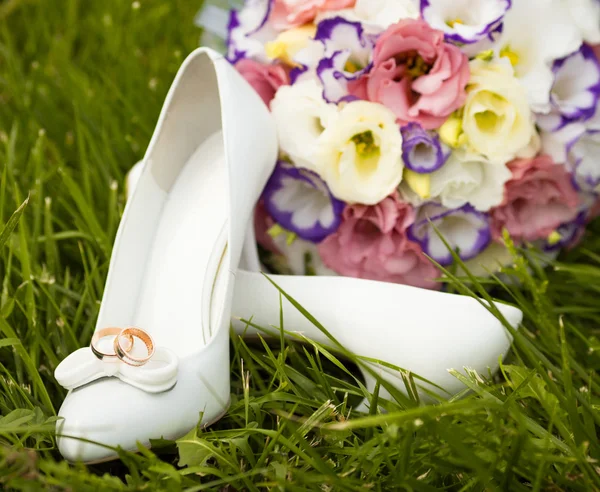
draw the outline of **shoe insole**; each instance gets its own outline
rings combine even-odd
[[[202,318],[209,319],[202,311],[202,296],[211,294],[210,289],[205,293],[205,275],[216,270],[208,266],[215,256],[213,252],[227,219],[228,209],[228,196],[224,153],[221,133],[217,133],[203,143],[184,166],[168,195],[156,228],[156,232],[145,275],[139,294],[137,310],[132,324],[145,330],[153,336],[156,346],[164,346],[174,351],[180,358],[201,348],[210,340],[210,326],[203,326]],[[221,300],[228,282],[217,282],[218,292],[212,293]]]

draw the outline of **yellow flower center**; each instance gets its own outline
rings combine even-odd
[[[372,131],[369,130],[359,134],[354,135],[351,139],[355,144],[357,153],[362,157],[368,156],[380,149],[375,145],[375,140]]]
[[[519,64],[520,58],[518,54],[514,51],[513,51],[509,45],[506,46],[500,50],[500,57],[504,57],[508,58],[512,66],[514,67]]]
[[[408,56],[406,60],[406,64],[408,68],[407,72],[411,77],[416,78],[426,74],[430,71],[431,67],[421,56],[416,53]]]
[[[485,110],[485,111],[475,114],[475,118],[479,127],[481,131],[490,133],[494,131],[497,125],[498,121],[498,116],[493,112],[489,110]]]
[[[351,60],[348,60],[344,68],[346,72],[353,73],[355,73],[362,69],[357,63]]]
[[[486,133],[493,134],[499,131],[499,129],[504,123],[508,104],[506,100],[499,95],[486,91],[482,91],[477,98],[477,103],[481,109],[473,114],[478,127],[481,132]]]
[[[380,155],[380,149],[376,142],[372,131],[369,130],[362,133],[354,135],[351,139],[355,146],[357,155],[356,163],[357,169],[361,174],[370,174],[376,170]]]
[[[449,27],[454,28],[455,26],[455,25],[459,24],[461,25],[465,23],[459,18],[457,18],[453,20],[446,21],[446,23]]]

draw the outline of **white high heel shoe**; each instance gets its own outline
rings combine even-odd
[[[407,370],[427,381],[416,380],[420,397],[428,401],[430,392],[445,397],[452,396],[465,389],[464,384],[450,373],[450,368],[464,373],[466,367],[484,375],[498,371],[499,361],[508,354],[513,338],[501,322],[486,307],[473,298],[394,284],[342,277],[268,275],[277,284],[323,325],[336,340],[349,352],[367,359],[376,360]],[[239,335],[255,336],[260,332],[240,320],[252,320],[252,324],[266,328],[279,325],[281,306],[279,292],[261,273],[253,229],[248,232],[236,281],[232,312],[235,332]],[[323,332],[307,319],[285,298],[283,304],[286,330],[299,333],[320,344],[331,345],[331,341]],[[368,366],[402,392],[406,392],[405,384],[400,373],[382,365],[369,362]],[[519,309],[500,303],[495,303],[495,307],[514,330],[518,330],[523,316]],[[131,193],[135,188],[142,166],[138,163],[128,175],[128,188]],[[368,390],[373,392],[377,381],[370,372],[360,368]],[[379,393],[382,398],[391,398],[389,392],[382,387]],[[369,403],[364,401],[359,410],[365,410]]]
[[[278,327],[282,308],[286,331],[298,333],[318,343],[335,348],[330,338],[309,320],[284,297],[282,305],[279,293],[269,279],[316,319],[344,349],[364,360],[375,360],[405,370],[421,378],[415,380],[420,399],[431,401],[430,393],[445,399],[465,390],[465,385],[449,372],[452,369],[464,374],[467,368],[485,376],[498,370],[500,361],[506,357],[512,343],[512,336],[500,320],[475,298],[390,283],[343,277],[270,275],[268,279],[261,273],[254,235],[250,232],[246,241],[241,266],[237,273],[232,312],[235,332],[240,335],[253,336],[261,332],[241,320],[251,320],[252,325],[265,328]],[[385,365],[367,362],[366,366],[397,389],[406,394],[405,380],[400,372]],[[518,330],[524,314],[516,307],[496,302],[494,306],[513,329]],[[368,369],[358,366],[370,394],[374,392],[377,380]],[[379,390],[379,398],[392,399],[390,394],[382,385]],[[357,410],[366,411],[370,404],[365,399]]]
[[[57,430],[60,453],[70,461],[99,462],[117,457],[112,449],[89,442],[136,451],[138,441],[148,447],[150,439],[178,439],[199,423],[212,424],[226,411],[230,397],[229,340],[230,314],[235,272],[254,205],[275,164],[277,152],[276,131],[264,103],[222,56],[211,50],[201,48],[190,55],[181,68],[168,95],[153,138],[148,149],[137,187],[127,206],[117,236],[97,326],[97,336],[103,336],[107,327],[139,327],[145,331],[114,340],[122,344],[122,360],[99,360],[89,348],[79,350],[63,361],[56,371],[57,380],[70,390],[61,408]],[[150,355],[153,342],[156,352],[147,364],[135,368],[137,357]]]

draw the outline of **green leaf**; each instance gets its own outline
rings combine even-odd
[[[195,428],[185,436],[177,440],[177,446],[179,453],[179,460],[178,464],[182,467],[187,466],[198,466],[205,465],[207,460],[212,456],[212,446],[205,440],[197,436]]]
[[[502,369],[510,376],[509,382],[514,389],[518,389],[519,396],[522,398],[533,398],[541,403],[551,416],[558,415],[565,415],[566,413],[561,407],[558,399],[555,395],[548,391],[547,386],[545,382],[540,375],[525,368],[512,365],[505,365]],[[523,385],[526,380],[527,382]]]
[[[29,196],[11,216],[6,224],[0,233],[0,248],[6,243],[17,226],[29,202]]]

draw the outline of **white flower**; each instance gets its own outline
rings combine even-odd
[[[504,197],[504,186],[511,176],[506,160],[489,160],[479,154],[462,149],[457,149],[450,156],[442,168],[432,173],[412,175],[405,171],[404,179],[399,188],[400,197],[415,207],[419,207],[429,202],[439,203],[450,209],[459,208],[469,204],[478,211],[485,212],[500,204]]]
[[[419,10],[417,4],[414,0],[357,0],[354,9],[354,13],[358,20],[366,25],[384,30],[393,24],[403,19],[417,19],[419,16]]]
[[[419,13],[418,0],[357,0],[354,8],[327,12],[321,15],[318,20],[335,16],[340,16],[350,21],[362,23],[365,31],[371,34],[377,34],[383,31],[393,24],[403,19],[417,19],[420,15]]]
[[[327,182],[334,196],[347,202],[373,205],[381,201],[396,189],[402,179],[403,167],[402,156],[402,137],[393,112],[380,104],[362,101],[356,101],[348,104],[340,111],[338,119],[323,132],[319,142],[319,152],[313,169]]]
[[[507,247],[503,244],[492,242],[484,251],[474,258],[465,262],[465,265],[470,273],[477,277],[487,277],[501,271],[501,269],[514,263],[514,259]],[[467,275],[459,267],[459,275]]]
[[[550,108],[550,92],[554,79],[551,67],[553,62],[574,52],[581,46],[582,36],[578,26],[573,22],[571,14],[565,3],[573,0],[515,0],[504,18],[502,34],[495,44],[495,50],[497,54],[510,60],[515,70],[515,75],[526,88],[530,103],[535,112],[548,112]]]
[[[336,120],[338,113],[337,107],[324,101],[322,95],[322,89],[315,80],[306,80],[290,86],[284,86],[280,88],[271,104],[271,109],[278,131],[280,149],[288,155],[297,166],[315,170],[315,152],[319,138],[325,129],[330,126],[332,122]]]
[[[510,64],[504,60],[492,62],[477,59],[470,63],[471,79],[467,88],[467,95],[462,122],[462,129],[469,145],[475,151],[493,160],[511,160],[517,153],[530,144],[534,133],[533,118],[524,88],[514,76]]]
[[[336,272],[326,267],[322,261],[318,250],[318,246],[314,243],[297,238],[290,242],[284,233],[273,238],[274,243],[285,259],[285,265],[289,270],[292,275],[300,275],[339,276]]]
[[[506,12],[511,6],[511,0],[479,0],[475,2],[468,0],[421,0],[421,13],[424,20],[434,28],[444,32],[447,41],[469,45],[486,39],[499,28]]]
[[[581,35],[586,42],[592,44],[596,44],[600,43],[600,1],[596,0],[562,0],[569,10],[574,22],[580,30]]]
[[[511,177],[512,173],[508,168],[505,161],[491,161],[483,159],[476,155],[471,155],[461,152],[453,152],[444,166],[440,169],[431,174],[431,197],[437,197],[445,207],[453,209],[461,207],[468,203],[472,205],[476,210],[485,212],[498,205],[504,200],[504,185]]]

